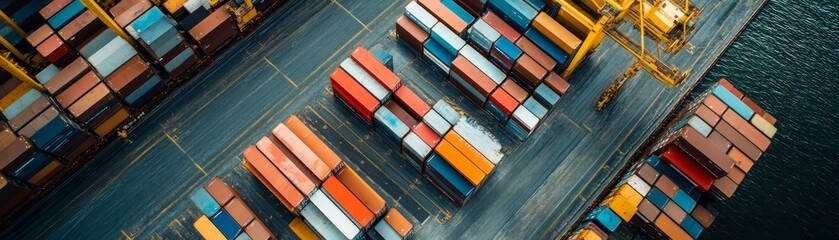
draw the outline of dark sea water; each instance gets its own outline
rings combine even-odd
[[[719,210],[720,215],[710,228],[702,234],[701,239],[839,239],[839,1],[770,0],[768,4],[711,71],[697,91],[701,91],[720,77],[727,77],[741,90],[779,119],[777,126],[779,131],[766,153],[757,162],[731,200],[713,205]]]

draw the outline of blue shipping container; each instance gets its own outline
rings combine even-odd
[[[680,225],[692,238],[697,239],[704,229],[704,227],[697,222],[694,218],[689,215],[682,220],[682,221]]]
[[[475,17],[473,16],[468,12],[452,0],[441,0],[444,6],[445,6],[451,11],[468,25],[470,25],[475,19]]]
[[[68,23],[77,16],[81,14],[85,9],[84,5],[82,4],[80,0],[73,0],[71,3],[63,8],[58,12],[47,20],[48,24],[54,29],[60,29],[64,27]]]
[[[607,207],[603,206],[599,206],[593,210],[586,218],[587,221],[591,221],[599,226],[608,233],[614,231],[622,221],[612,210]]]
[[[435,70],[444,77],[448,76],[451,65],[455,57],[455,55],[448,53],[436,40],[432,39],[428,39],[423,45],[423,55],[425,60],[430,64],[436,67]]]
[[[713,90],[713,94],[732,109],[747,121],[749,121],[754,114],[754,111],[733,94],[724,87],[718,84]]]
[[[226,238],[231,239],[235,238],[242,230],[238,224],[226,210],[222,210],[215,216],[211,220],[215,226],[219,229]]]
[[[38,173],[38,172],[53,160],[53,159],[48,156],[41,153],[35,153],[25,162],[15,169],[13,171],[10,175],[14,178],[24,181],[28,180]]]
[[[455,55],[464,47],[465,43],[462,38],[450,30],[449,28],[442,24],[438,24],[431,28],[431,38],[435,40],[450,54]]]
[[[653,187],[646,197],[651,203],[660,209],[662,209],[666,206],[669,201],[669,198],[660,190],[656,187]]]
[[[127,96],[125,100],[133,107],[139,107],[143,105],[161,90],[162,90],[162,85],[159,76],[156,75],[147,81],[131,94]]]
[[[542,83],[534,90],[533,95],[538,101],[549,108],[553,108],[559,100],[560,96],[551,89],[544,83]]]
[[[404,136],[410,131],[409,127],[405,124],[389,110],[385,107],[380,107],[374,114],[374,118],[375,126],[378,131],[381,131],[388,142],[394,144],[397,148],[401,145],[401,141]]]
[[[537,118],[542,119],[546,116],[548,110],[541,104],[532,96],[526,100],[523,104],[530,112],[534,114]]]
[[[505,37],[501,37],[496,42],[493,47],[490,55],[497,65],[501,66],[507,70],[510,70],[515,62],[523,53],[521,49],[512,42]]]
[[[522,0],[489,0],[487,5],[490,10],[495,13],[504,20],[512,27],[521,32],[528,28],[531,22],[537,16],[538,11]]]
[[[559,66],[563,65],[567,61],[568,56],[565,52],[544,36],[535,29],[531,28],[525,32],[525,36],[538,47],[544,51],[555,60],[557,61]]]
[[[428,167],[432,168],[435,172],[439,173],[443,180],[455,187],[459,194],[465,197],[469,196],[474,189],[474,187],[465,178],[450,165],[446,162],[440,157],[438,155],[434,154],[429,160],[427,164]]]
[[[2,110],[2,112],[6,119],[12,119],[16,117],[19,113],[23,111],[33,103],[41,97],[41,95],[39,91],[35,89],[32,89],[19,98],[6,108]]]
[[[694,209],[696,205],[696,201],[690,196],[682,190],[678,190],[674,196],[673,201],[684,210],[689,213],[690,212]]]
[[[501,84],[506,77],[506,74],[493,64],[484,56],[479,53],[471,46],[466,46],[460,51],[460,55],[461,55],[468,60],[497,84]]]
[[[207,216],[210,217],[214,216],[221,208],[221,207],[211,195],[203,188],[198,188],[191,197],[192,202]]]

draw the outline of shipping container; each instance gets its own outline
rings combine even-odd
[[[255,146],[251,146],[242,153],[246,160],[245,165],[252,174],[259,179],[266,188],[277,198],[278,198],[289,211],[296,213],[303,207],[304,197],[292,184],[286,177],[282,175],[278,169],[266,158],[259,151]]]
[[[452,131],[445,135],[445,140],[461,153],[464,156],[477,167],[486,175],[490,175],[494,169],[495,164],[491,162],[487,159],[470,143],[464,139],[458,134]]]
[[[447,28],[443,25],[438,24],[431,28],[431,38],[437,41],[448,53],[453,55],[457,55],[461,48],[465,46],[466,42],[456,33]]]
[[[314,152],[327,166],[334,173],[341,169],[345,162],[315,134],[295,115],[291,115],[284,123],[289,129],[292,132]]]
[[[525,108],[540,120],[540,121],[544,119],[548,112],[548,109],[540,103],[532,96],[531,96],[521,105],[525,107]]]
[[[697,205],[693,212],[691,213],[691,217],[701,224],[705,228],[709,228],[718,214],[716,210],[707,206],[701,205]]]
[[[398,233],[401,239],[407,239],[413,229],[413,225],[395,208],[391,208],[385,216],[383,221],[385,222]]]
[[[447,120],[436,110],[432,110],[427,113],[422,119],[423,123],[433,130],[437,135],[441,137],[452,128],[451,123]],[[458,114],[457,111],[453,113]],[[442,100],[438,102],[439,104]],[[437,106],[435,103],[435,107]]]
[[[342,233],[327,217],[315,204],[309,204],[300,212],[304,220],[318,235],[321,239],[347,239]],[[339,212],[338,214],[344,215]]]
[[[236,237],[242,230],[228,212],[222,209],[219,213],[212,217],[211,220],[213,223],[222,233],[227,239],[232,239]]]
[[[546,85],[552,90],[560,96],[565,96],[571,86],[568,82],[556,73],[551,71],[546,77],[544,81],[545,85]]]
[[[518,47],[511,41],[504,37],[500,37],[495,43],[492,47],[489,55],[495,65],[504,70],[505,72],[511,70],[519,58],[523,56],[522,50]]]
[[[51,78],[48,82],[44,83],[44,87],[46,88],[48,92],[54,95],[58,95],[64,90],[85,74],[90,70],[90,66],[82,57],[78,57],[67,66]]]
[[[503,36],[512,41],[518,40],[521,36],[521,32],[513,28],[497,15],[491,11],[487,11],[481,19],[485,21],[489,25]]]
[[[197,43],[203,54],[207,56],[211,56],[217,52],[238,36],[238,27],[233,17],[225,8],[220,8],[215,10],[208,16],[193,27],[188,30],[190,35]]]
[[[374,214],[375,218],[381,217],[385,210],[386,204],[385,200],[365,181],[353,170],[349,167],[345,167],[336,173],[336,177]]]
[[[671,146],[677,146],[698,163],[716,178],[723,176],[734,166],[734,161],[723,152],[713,146],[697,131],[690,127],[685,127],[675,133],[670,138],[666,140],[667,144],[663,147],[656,150],[656,153],[660,153],[666,150],[664,147]]]
[[[672,165],[679,171],[690,179],[700,191],[704,192],[709,190],[715,178],[705,169],[694,160],[687,155],[687,154],[677,147],[670,147],[659,155],[660,159]]]
[[[305,223],[302,218],[296,217],[288,225],[294,233],[296,235],[302,240],[316,240],[320,238],[314,231],[314,230]]]
[[[410,131],[410,128],[404,123],[392,112],[387,108],[383,107],[378,109],[375,113],[374,117],[374,121],[376,126],[376,130],[380,133],[385,140],[386,143],[390,144],[399,149],[400,143],[402,142],[402,138]]]
[[[495,82],[486,75],[475,65],[462,56],[458,56],[454,61],[452,65],[452,79],[456,80],[455,85],[464,92],[469,94],[468,96],[478,104],[483,105],[490,93],[491,93],[499,86]]]
[[[47,8],[42,9],[41,13],[47,21],[48,24],[54,29],[60,29],[64,27],[68,23],[77,16],[81,14],[85,9],[84,5],[79,0],[73,0],[68,3],[62,8],[50,16],[50,14],[45,14]],[[65,1],[58,1],[61,2],[67,2]]]
[[[593,222],[603,230],[609,233],[615,230],[621,222],[621,219],[611,210],[608,207],[600,206],[592,210],[586,217],[584,221],[589,221]]]
[[[222,232],[215,226],[207,216],[201,215],[193,224],[193,226],[199,233],[204,239],[226,239]]]
[[[235,198],[225,205],[224,205],[223,209],[234,219],[236,223],[240,228],[244,228],[253,221],[258,221],[255,215],[250,208],[246,206],[244,202],[239,198]]]
[[[214,177],[208,184],[203,187],[213,198],[216,202],[223,206],[230,202],[234,198],[241,198],[231,187],[224,183],[220,178]],[[241,226],[246,226],[245,224]]]
[[[434,39],[429,38],[423,45],[423,60],[430,64],[437,73],[445,77],[449,76],[450,68],[454,59],[456,55],[451,54],[445,50],[443,46]]]
[[[557,71],[561,70],[565,64],[570,54],[565,53],[564,51],[536,29],[532,28],[524,32],[527,39],[548,55],[555,61],[557,62],[557,66],[553,70]]]
[[[407,16],[402,16],[396,20],[396,34],[401,38],[414,50],[418,52],[422,52],[423,44],[430,36],[429,33],[424,30],[418,25],[414,22],[410,20]]]
[[[59,104],[64,108],[68,108],[86,93],[98,84],[100,81],[96,73],[89,71],[67,88],[55,97]]]
[[[365,230],[371,226],[375,217],[360,200],[342,183],[335,176],[330,176],[323,184],[322,190],[343,212],[345,214],[352,220],[356,227]]]
[[[470,42],[477,50],[481,51],[484,55],[488,55],[491,49],[494,44],[501,36],[499,32],[494,29],[482,19],[477,19],[467,31],[467,36]]]
[[[728,140],[732,143],[733,146],[732,149],[736,148],[744,154],[751,160],[757,160],[761,156],[763,152],[756,146],[734,128],[730,124],[725,121],[720,121],[717,125],[715,129],[717,131]]]
[[[320,180],[304,166],[297,166],[280,149],[269,137],[264,137],[255,145],[264,156],[295,186],[297,190],[305,196],[310,196],[316,187],[320,185]]]
[[[351,54],[351,58],[383,87],[389,92],[395,92],[402,84],[398,76],[380,62],[369,52],[365,48],[359,47]]]
[[[466,10],[453,0],[441,0],[440,2],[457,16],[468,25],[470,25],[474,22],[475,18],[476,15]]]
[[[273,240],[277,238],[270,229],[261,221],[253,221],[245,228],[245,232],[251,239],[256,240]]]
[[[723,119],[762,151],[766,150],[771,142],[772,141],[750,123],[742,118],[738,115],[731,109],[728,109],[723,115]]]
[[[450,30],[462,37],[464,32],[470,23],[465,22],[454,13],[450,9],[443,5],[443,3],[438,0],[419,0],[416,2],[424,8],[442,23]]]
[[[523,86],[531,90],[537,87],[541,84],[545,77],[548,73],[548,71],[542,67],[537,62],[527,55],[521,55],[521,56],[512,68],[510,76],[512,79],[519,82],[521,86]]]
[[[394,100],[404,107],[404,109],[416,119],[420,119],[428,113],[432,108],[409,88],[404,86],[400,86],[394,93]]]
[[[152,5],[149,1],[145,0],[122,0],[113,6],[110,10],[111,15],[114,16],[114,21],[122,27],[125,27],[135,20],[152,7]]]
[[[444,139],[444,140],[440,142],[436,148],[434,148],[435,153],[441,157],[474,186],[479,186],[483,182],[487,175],[476,166],[450,143]]]
[[[411,1],[405,8],[405,15],[427,33],[431,33],[431,28],[436,25],[439,21],[435,16],[430,13],[423,7],[415,1]]]
[[[29,33],[29,34],[26,38],[27,42],[28,42],[33,46],[37,46],[49,37],[54,34],[53,30],[48,24],[44,24],[33,32]]]
[[[449,104],[449,103],[442,99],[439,99],[432,107],[432,109],[443,118],[451,125],[454,125],[458,123],[462,115]],[[429,124],[430,126],[433,124]]]
[[[482,72],[488,76],[496,85],[501,84],[506,77],[506,74],[489,61],[486,57],[483,56],[473,48],[470,46],[464,46],[464,48],[460,51],[460,55],[467,59],[473,64]]]
[[[390,96],[392,92],[391,92],[386,89],[380,84],[367,72],[357,63],[350,58],[346,58],[340,65],[340,68],[345,71],[357,82],[362,86],[371,94],[381,103],[384,103]]]
[[[558,12],[555,19],[563,26],[568,30],[574,34],[577,38],[581,39],[585,39],[592,30],[595,20],[586,13],[580,9],[576,7],[576,4],[564,4],[562,8]]]
[[[521,140],[527,138],[532,131],[536,128],[539,123],[540,119],[538,118],[532,113],[523,106],[519,106],[513,113],[512,117],[510,119],[506,124],[506,128],[517,137]]]
[[[374,228],[370,229],[367,234],[370,239],[379,240],[397,240],[402,239],[396,231],[385,221],[379,221]]]
[[[551,75],[556,74],[551,71],[556,69],[558,65],[556,60],[555,60],[549,55],[525,37],[522,37],[515,41],[516,46],[517,46],[527,55],[542,66],[542,67],[552,72]]]
[[[515,29],[521,32],[528,28],[535,17],[537,16],[538,10],[521,0],[489,0],[487,6],[489,9],[503,19]]]
[[[322,181],[332,173],[326,165],[302,140],[295,135],[293,133],[286,125],[281,123],[272,130],[273,135],[282,143],[282,146],[278,145],[281,149],[287,149],[309,169],[316,177]],[[293,160],[295,159],[286,152],[287,155]]]
[[[509,93],[502,89],[498,89],[492,93],[484,107],[491,115],[504,124],[507,121],[519,104],[517,100],[512,97]]]
[[[689,213],[690,212],[694,209],[697,203],[697,200],[692,198],[688,194],[681,190],[680,190],[674,195],[673,200],[674,204],[675,203],[685,211]]]
[[[692,239],[681,227],[666,215],[667,214],[662,213],[656,218],[655,222],[655,226],[666,236],[674,240],[688,240]]]
[[[501,151],[501,146],[496,138],[491,133],[480,126],[473,120],[467,117],[462,117],[452,129],[460,136],[467,141],[481,153],[486,158],[492,163],[497,165],[503,157],[504,155]]]
[[[330,75],[330,79],[334,94],[358,114],[363,119],[369,124],[373,123],[372,115],[376,109],[380,106],[380,102],[371,94],[366,90],[348,74],[344,70],[339,68]]]
[[[90,11],[84,10],[79,16],[72,20],[65,26],[58,31],[58,34],[71,46],[75,49],[78,49],[85,42],[89,39],[94,36],[93,34],[105,28],[104,23],[100,20]]]
[[[432,154],[427,161],[425,176],[427,177],[457,205],[462,206],[466,199],[474,191],[474,186],[453,167],[441,157],[436,154]]]
[[[411,131],[403,138],[400,149],[406,157],[409,162],[417,171],[421,173],[423,169],[425,164],[425,160],[432,151],[432,146],[429,146],[423,139],[418,136],[415,132]]]
[[[311,201],[311,204],[315,205],[326,217],[341,233],[345,239],[353,239],[360,233],[360,229],[354,225],[351,219],[340,210],[338,206],[333,203],[326,195],[323,191],[319,189],[310,197]]]
[[[76,52],[71,49],[69,45],[65,42],[56,34],[53,34],[46,39],[37,46],[36,45],[36,50],[47,59],[47,61],[54,64],[59,68],[63,68],[75,60],[78,55]]]
[[[125,40],[115,35],[114,38],[88,58],[88,60],[92,66],[96,69],[101,76],[109,76],[114,71],[137,54],[136,50]]]
[[[641,220],[645,223],[650,223],[654,221],[659,214],[661,212],[659,208],[654,205],[647,199],[645,199],[639,204],[637,214],[635,215],[641,217]]]
[[[192,202],[201,210],[204,215],[209,216],[213,216],[221,210],[221,207],[205,189],[200,188],[193,193],[191,197]]]

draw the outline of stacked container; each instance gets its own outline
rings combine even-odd
[[[414,49],[422,52],[423,57],[437,72],[446,77],[472,100],[483,107],[517,137],[523,139],[529,135],[570,87],[568,83],[552,70],[559,70],[557,60],[521,35],[513,26],[521,25],[525,29],[537,15],[527,18],[522,12],[535,12],[529,4],[516,1],[501,1],[488,4],[494,7],[480,18],[476,19],[469,16],[461,17],[457,20],[466,21],[469,26],[464,32],[445,24],[451,20],[437,20],[447,16],[460,16],[471,11],[464,10],[462,6],[449,1],[443,1],[440,5],[429,3],[435,1],[420,1],[419,4],[411,2],[406,8],[405,16],[397,20],[397,33]],[[492,11],[499,11],[501,16],[516,15],[516,18],[498,16]],[[546,23],[553,19],[537,18]],[[550,31],[556,31],[555,20]],[[567,55],[559,59],[564,62]]]
[[[158,7],[151,7],[128,24],[123,26],[128,33],[135,39],[140,46],[148,52],[155,61],[154,62],[165,70],[171,78],[177,80],[189,77],[188,72],[198,64],[199,58],[175,26],[176,22],[168,16],[164,14]],[[121,14],[137,14],[134,12],[127,12]],[[145,3],[139,3],[138,4],[145,5]]]
[[[395,208],[391,208],[382,220],[372,229],[368,232],[368,236],[372,239],[381,239],[390,240],[407,239],[413,229],[413,225]]]
[[[583,223],[592,222],[606,235],[622,235],[615,230],[624,222],[655,238],[688,239],[697,239],[702,232],[711,225],[718,213],[709,206],[710,202],[729,199],[757,159],[766,148],[778,129],[773,126],[776,120],[726,80],[722,79],[696,98],[669,125],[654,148],[653,155],[634,165],[608,196]],[[583,226],[574,234],[583,235],[593,232]]]
[[[399,150],[412,167],[421,173],[458,205],[462,205],[471,193],[484,182],[501,158],[500,147],[488,133],[469,120],[461,120],[460,114],[444,101],[440,100],[432,107],[406,86],[402,86],[397,76],[364,48],[358,48],[350,57],[344,61],[331,77],[335,94],[340,100],[369,124],[368,117],[372,119],[372,124],[376,131],[384,138],[386,143]],[[460,39],[442,26],[441,38]],[[344,94],[346,86],[354,86],[357,90],[355,95]],[[370,108],[355,107],[366,98]],[[461,129],[466,132],[450,131],[454,127]]]
[[[201,210],[202,214],[193,225],[202,237],[206,239],[259,239],[263,240],[276,239],[275,235],[267,226],[251,209],[237,192],[220,179],[216,177],[208,184],[194,192],[191,199],[196,206]]]
[[[0,36],[8,42],[12,46],[24,54],[28,54],[35,53],[34,45],[28,43],[24,37],[33,34],[39,26],[45,23],[44,19],[38,12],[41,8],[45,6],[45,3],[40,1],[3,1],[0,5],[0,10],[14,22],[22,30],[24,35],[18,32],[11,26],[4,21],[0,21]]]

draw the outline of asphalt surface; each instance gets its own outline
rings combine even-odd
[[[130,142],[121,140],[111,144],[87,165],[30,210],[0,236],[4,239],[98,239],[105,238],[146,239],[199,238],[192,224],[201,212],[188,200],[192,191],[218,175],[240,192],[248,203],[281,238],[294,238],[287,225],[294,218],[241,164],[241,151],[267,133],[291,114],[297,114],[383,195],[390,207],[398,207],[417,226],[416,238],[552,238],[564,232],[620,167],[717,57],[761,2],[728,1],[706,5],[693,41],[696,48],[668,60],[683,68],[692,66],[694,72],[687,83],[678,89],[666,88],[643,72],[625,86],[620,96],[603,112],[593,111],[594,103],[611,80],[632,63],[629,55],[607,40],[571,80],[572,89],[531,137],[523,143],[514,140],[486,112],[467,100],[449,83],[434,73],[392,34],[393,24],[408,1],[297,1],[290,3],[272,15],[253,33],[228,47],[207,70],[168,96],[129,134]],[[370,48],[384,48],[393,55],[398,75],[427,101],[447,98],[499,138],[507,155],[487,182],[459,209],[407,164],[395,149],[384,144],[384,140],[333,98],[328,87],[328,75],[358,45]]]

